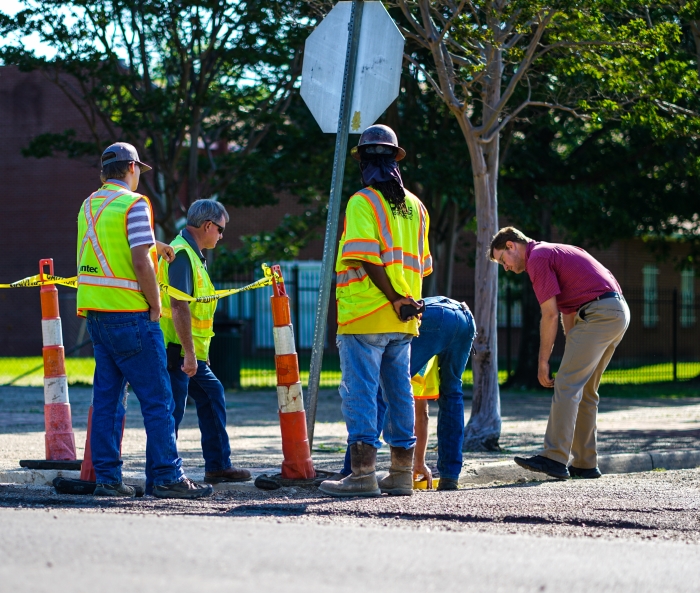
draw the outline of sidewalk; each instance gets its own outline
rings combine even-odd
[[[598,431],[601,469],[606,473],[622,473],[660,468],[672,469],[700,466],[700,397],[679,399],[647,398],[641,399],[608,397],[601,400]],[[527,481],[537,479],[538,475],[520,469],[511,461],[514,454],[535,454],[541,445],[549,411],[550,396],[507,392],[502,394],[503,429],[500,444],[505,450],[501,453],[465,453],[465,463],[460,482],[466,484]],[[47,484],[58,474],[54,471],[34,472],[18,468],[19,459],[44,459],[43,388],[0,387],[0,482]],[[234,463],[251,469],[254,474],[278,472],[282,461],[276,392],[272,391],[254,392],[227,392],[227,404]],[[314,463],[318,469],[336,471],[341,467],[345,448],[346,429],[340,411],[340,400],[336,390],[324,390],[320,392],[313,452]],[[142,482],[145,462],[145,435],[136,397],[130,394],[123,448],[124,471],[126,480]],[[195,409],[188,407],[180,433],[178,445],[186,473],[194,479],[201,479],[204,473]],[[70,396],[78,456],[82,458],[91,388],[70,388]],[[437,406],[432,404],[428,460],[432,467],[436,461],[436,428]],[[378,453],[378,469],[389,469],[389,449],[385,446]],[[252,482],[233,486],[253,489]],[[468,416],[471,400],[466,398],[465,407]],[[62,474],[77,477],[75,471]]]

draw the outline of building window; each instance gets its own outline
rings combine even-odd
[[[696,319],[695,312],[694,293],[695,275],[693,270],[683,270],[681,273],[681,302],[680,321],[681,327],[687,328],[695,325]]]
[[[643,266],[643,287],[644,291],[643,322],[643,327],[648,328],[655,328],[658,324],[659,319],[658,312],[658,295],[657,280],[659,271],[657,266],[648,264]]]

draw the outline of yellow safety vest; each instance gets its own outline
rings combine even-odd
[[[407,218],[393,214],[391,208],[380,192],[370,186],[353,195],[348,202],[344,229],[340,241],[336,267],[337,278],[336,291],[338,310],[338,325],[343,326],[369,315],[389,304],[383,292],[375,286],[362,266],[357,263],[363,261],[377,265],[383,265],[394,288],[398,293],[417,300],[421,298],[423,277],[432,272],[432,261],[428,245],[429,216],[426,209],[416,196],[406,190],[406,203],[411,215]]]
[[[191,328],[197,361],[207,361],[211,339],[214,335],[213,328],[213,320],[218,301],[214,300],[210,302],[190,302],[189,306],[191,314]],[[170,243],[176,253],[185,252],[189,258],[193,273],[194,292],[193,297],[199,297],[214,294],[215,290],[207,271],[199,257],[189,244],[186,239],[179,235]],[[166,345],[170,343],[182,344],[177,335],[172,317],[171,299],[166,293],[161,293],[162,305],[162,316],[160,321]],[[161,259],[159,264],[158,279],[161,284],[169,284],[169,265],[165,260]],[[184,357],[184,350],[180,353]]]
[[[78,268],[77,303],[78,315],[85,316],[87,310],[115,312],[135,312],[148,311],[150,307],[139,286],[132,262],[132,255],[127,236],[127,214],[137,201],[143,198],[151,209],[150,201],[144,196],[130,191],[118,185],[107,183],[85,200],[81,208],[78,219],[78,232],[77,255]]]
[[[440,387],[438,364],[437,356],[434,356],[412,378],[412,382],[414,399],[438,399],[439,395],[439,385]]]

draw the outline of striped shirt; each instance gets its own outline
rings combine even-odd
[[[136,202],[130,210],[127,216],[127,234],[129,245],[131,249],[143,245],[155,245],[155,239],[151,223],[151,216],[150,209],[145,199],[141,199]],[[107,183],[114,184],[130,190],[126,183],[120,180],[108,179]]]
[[[583,249],[573,246],[562,244],[530,241],[527,246],[526,255],[526,270],[531,280],[538,302],[541,304],[555,296],[558,310],[565,314],[574,313],[583,305],[591,301],[601,294],[612,291],[622,293],[621,289],[613,274]]]

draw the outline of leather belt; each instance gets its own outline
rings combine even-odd
[[[609,291],[604,293],[589,301],[585,303],[578,308],[577,312],[581,312],[582,309],[587,306],[596,301],[608,299],[615,298],[619,300],[624,300],[621,294],[617,292],[613,291]]]

